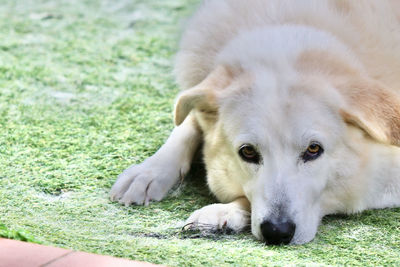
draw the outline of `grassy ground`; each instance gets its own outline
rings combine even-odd
[[[163,142],[172,128],[172,109],[174,98],[178,91],[171,74],[172,59],[176,49],[180,30],[185,18],[194,10],[198,0],[92,0],[60,0],[56,1],[34,0],[0,0],[0,236],[9,237],[79,250],[177,266],[278,265],[400,265],[400,209],[369,211],[359,215],[325,218],[314,241],[303,246],[266,247],[253,239],[249,232],[240,235],[200,236],[194,233],[181,233],[178,225],[194,210],[214,201],[205,187],[198,168],[192,172],[192,177],[164,201],[147,207],[125,207],[109,201],[107,194],[117,175],[130,164],[140,162],[154,152]]]

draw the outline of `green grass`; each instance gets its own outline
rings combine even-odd
[[[315,240],[309,244],[298,246],[268,247],[253,239],[249,232],[238,235],[203,236],[181,232],[179,226],[194,210],[214,201],[204,184],[202,172],[197,167],[189,179],[164,201],[145,207],[125,207],[109,201],[107,194],[117,175],[132,163],[139,163],[157,150],[172,129],[172,107],[178,89],[171,74],[171,68],[182,26],[197,4],[198,0],[120,0],[60,0],[56,1],[34,0],[0,1],[0,236],[97,253],[176,266],[233,266],[330,265],[400,265],[400,209],[370,211],[357,215],[340,217],[334,216],[325,218]]]
[[[4,224],[0,224],[0,237],[17,240],[29,242],[34,243],[41,243],[35,239],[31,234],[26,232],[22,230],[14,230],[7,228]]]

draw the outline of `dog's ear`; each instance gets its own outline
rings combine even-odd
[[[190,112],[193,108],[199,109],[203,111],[216,113],[218,108],[217,99],[218,93],[228,86],[231,83],[233,75],[229,68],[225,66],[218,66],[199,84],[192,88],[186,90],[181,93],[178,97],[175,105],[174,118],[175,123],[178,127],[185,119]]]
[[[400,96],[395,93],[378,82],[362,80],[355,82],[350,86],[341,89],[341,94],[345,97],[346,107],[341,110],[341,114],[345,121],[359,127],[375,139],[381,142],[390,144],[400,146]]]

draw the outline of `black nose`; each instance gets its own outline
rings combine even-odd
[[[265,220],[261,225],[261,231],[265,241],[268,244],[274,245],[287,244],[291,241],[295,232],[296,225],[293,222],[289,221],[282,223],[272,223],[271,221]]]

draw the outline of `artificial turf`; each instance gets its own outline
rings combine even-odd
[[[198,4],[199,0],[57,0],[0,0],[0,236],[13,238],[73,249],[175,266],[229,266],[334,265],[400,265],[400,209],[374,210],[351,216],[331,216],[324,219],[316,237],[310,244],[295,246],[268,247],[255,240],[248,231],[239,235],[204,235],[181,232],[180,226],[192,211],[215,201],[204,185],[204,172],[196,166],[188,179],[163,201],[146,207],[138,206],[127,207],[109,201],[108,192],[119,173],[131,164],[140,162],[156,151],[166,138],[173,127],[171,114],[175,95],[179,92],[172,75],[173,56],[176,51],[180,33],[186,19]]]

